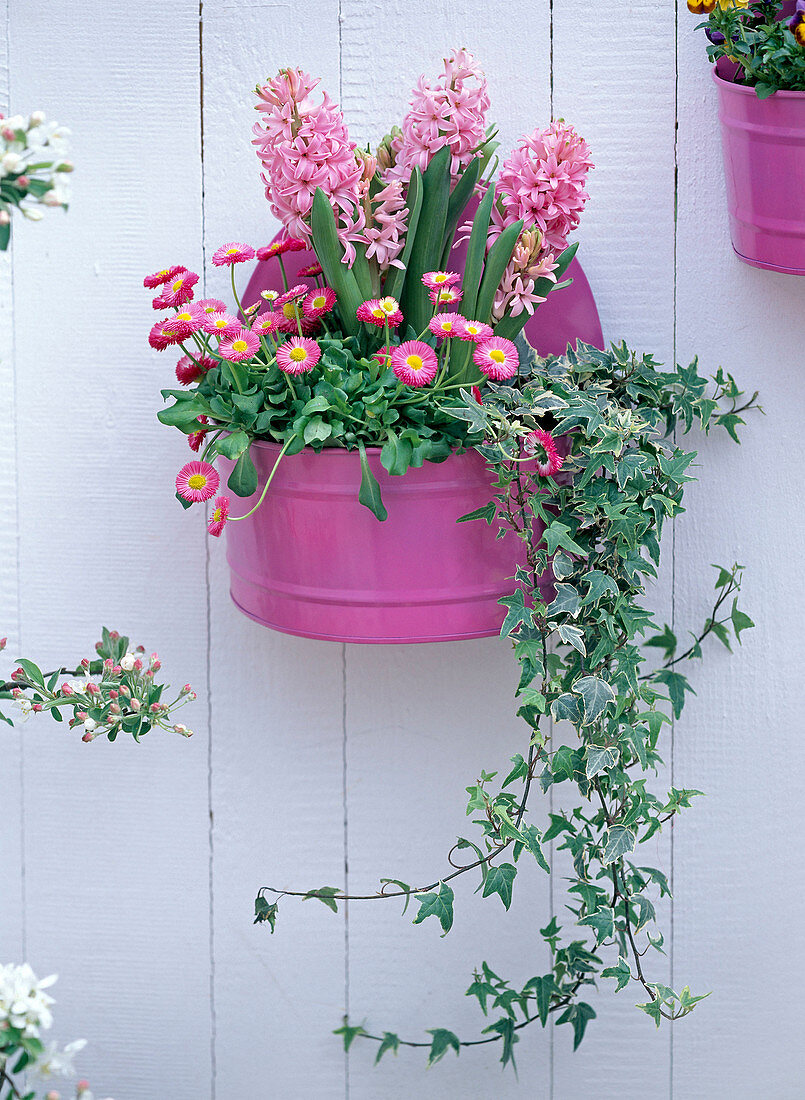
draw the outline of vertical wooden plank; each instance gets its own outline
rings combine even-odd
[[[13,341],[13,245],[0,256],[0,497],[6,504],[4,521],[0,526],[0,637],[8,636],[8,647],[0,657],[0,675],[4,680],[13,667],[11,660],[19,646],[17,481],[16,442],[16,416]],[[24,943],[22,836],[23,827],[21,769],[22,731],[2,724],[0,728],[0,783],[3,793],[3,828],[0,843],[0,880],[4,885],[0,893],[0,953],[4,959],[22,959]],[[0,112],[7,116],[12,113],[8,47],[8,0],[0,0]],[[6,714],[13,714],[13,708],[6,706]]]
[[[331,1035],[344,1014],[344,918],[328,911],[321,903],[284,899],[275,935],[251,922],[256,887],[266,884],[293,889],[344,882],[342,763],[342,646],[279,635],[249,621],[230,603],[224,546],[212,540],[211,559],[213,877],[217,1094],[222,1100],[241,1095],[341,1097],[344,1093],[345,1060],[339,1039]],[[205,0],[203,14],[205,237],[209,293],[229,300],[228,278],[208,263],[214,249],[229,239],[267,244],[277,227],[264,196],[257,156],[251,144],[255,84],[288,65],[322,76],[323,86],[337,99],[339,76],[338,0],[319,0],[313,13],[290,15],[286,3]]]
[[[47,663],[88,654],[103,622],[161,651],[166,674],[206,692],[205,539],[196,515],[183,514],[171,496],[174,472],[187,450],[156,422],[160,384],[170,383],[173,362],[150,351],[145,337],[153,316],[142,276],[176,256],[189,264],[200,263],[201,217],[197,0],[176,0],[166,22],[161,5],[51,0],[35,7],[16,0],[11,3],[11,63],[16,103],[41,108],[74,131],[75,191],[69,214],[15,227],[15,340],[17,353],[22,616],[25,648]],[[99,1095],[188,1100],[210,1094],[210,1052],[206,721],[202,701],[185,714],[198,733],[191,742],[154,732],[143,742],[81,744],[77,736],[44,722],[26,727],[25,789],[28,955],[39,973],[59,972],[58,1019],[60,1037],[86,1036],[91,1041],[80,1063]]]
[[[805,976],[802,958],[791,947],[799,938],[802,888],[792,876],[792,845],[805,826],[800,787],[802,716],[798,700],[803,660],[801,578],[805,522],[798,494],[803,460],[802,279],[750,268],[734,257],[729,240],[715,92],[694,17],[679,4],[679,350],[683,361],[698,352],[708,373],[723,364],[749,392],[759,388],[766,417],[751,416],[740,450],[719,433],[699,442],[700,480],[677,532],[677,599],[679,626],[700,622],[712,595],[713,575],[705,563],[741,561],[747,568],[742,604],[757,623],[731,658],[717,643],[708,648],[703,667],[689,670],[697,694],[677,727],[677,783],[706,791],[678,830],[676,842],[676,970],[696,989],[714,993],[674,1035],[674,1096],[708,1095],[793,1097],[802,1094],[801,1041],[787,1006]]]
[[[596,6],[593,19],[584,19],[573,0],[553,0],[553,114],[571,122],[590,144],[596,166],[589,179],[590,200],[578,232],[581,259],[596,296],[606,340],[626,340],[630,346],[653,353],[661,362],[674,362],[675,61],[674,12],[647,0],[636,0],[628,6],[609,0]],[[625,1095],[622,1075],[601,1073],[601,1065],[629,1064],[630,1079],[640,1082],[640,1093],[659,1097],[669,1095],[670,1032],[657,1032],[634,1006],[639,997],[637,987],[615,996],[611,982],[603,981],[592,1002],[599,1016],[591,1023],[579,1050],[573,1055],[571,1039],[560,1030],[555,1033],[553,1097],[563,1100],[589,1095],[604,1098]],[[664,537],[662,575],[647,597],[660,621],[672,622],[672,531]],[[667,829],[642,851],[643,862],[668,869],[671,862],[671,835]],[[667,983],[670,973],[669,962],[652,950],[646,960],[654,980]],[[659,925],[670,945],[672,916],[667,902],[657,906]],[[663,794],[670,782],[670,769],[649,781],[649,788]],[[672,745],[667,737],[662,755],[670,765]],[[558,879],[553,889],[562,892]]]
[[[447,872],[446,856],[457,834],[473,835],[464,815],[464,787],[476,781],[481,768],[508,768],[508,758],[527,741],[525,727],[512,715],[516,670],[507,643],[496,640],[391,648],[351,646],[347,653],[347,770],[350,885],[360,892],[371,892],[382,874],[414,883]],[[352,903],[349,913],[349,997],[352,1020],[426,1041],[425,1029],[444,1026],[467,1038],[477,1038],[486,1023],[477,1006],[463,996],[472,979],[472,969],[486,959],[495,971],[520,983],[546,968],[547,956],[537,930],[548,918],[548,877],[535,866],[524,866],[517,881],[512,909],[507,915],[498,900],[473,896],[477,881],[472,874],[456,881],[456,924],[443,941],[438,927],[411,926],[412,910],[402,918],[398,902]],[[492,103],[488,120],[499,123],[504,156],[520,135],[549,120],[549,3],[451,4],[441,0],[428,6],[426,32],[422,9],[397,1],[385,6],[379,35],[375,7],[366,0],[342,0],[343,104],[353,138],[374,144],[392,125],[400,123],[419,73],[436,76],[448,51],[464,45],[475,54],[488,76]],[[355,1043],[350,1056],[350,1098],[400,1098],[428,1090],[444,1096],[549,1095],[549,1036],[536,1025],[522,1032],[517,1051],[520,1084],[509,1069],[502,1075],[495,1046],[463,1050],[458,1061],[451,1052],[437,1067],[426,1071],[426,1050],[404,1050],[373,1068],[376,1045]],[[514,28],[529,50],[513,50]],[[523,961],[523,945],[533,945],[533,953]]]

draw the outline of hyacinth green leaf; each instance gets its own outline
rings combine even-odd
[[[423,198],[417,230],[413,240],[401,304],[406,319],[416,332],[422,332],[427,325],[432,311],[428,293],[421,280],[424,273],[436,269],[440,260],[450,192],[450,169],[451,151],[449,146],[445,146],[434,155],[423,175]]]
[[[481,164],[480,158],[476,157],[467,167],[450,195],[448,202],[442,252],[439,267],[444,270],[449,270],[449,257],[458,223],[472,195],[479,175]]]
[[[556,267],[553,273],[554,277],[558,283],[569,267],[577,252],[580,243],[575,242],[563,251],[556,260]],[[545,278],[540,278],[535,281],[535,285],[534,292],[541,297],[545,297],[557,286],[553,279]]]
[[[369,465],[364,444],[360,441],[359,446],[360,460],[362,475],[358,498],[360,503],[369,509],[381,522],[387,520],[388,512],[383,504],[379,485]]]
[[[374,289],[372,285],[372,276],[366,254],[367,245],[361,242],[355,242],[354,246],[356,254],[351,269],[359,288],[361,295],[364,300],[373,297]]]
[[[462,293],[461,314],[469,319],[475,318],[475,309],[483,271],[489,225],[494,197],[494,188],[490,185],[474,216],[470,238],[468,244],[462,286]]]
[[[343,249],[338,237],[334,212],[330,203],[321,188],[317,188],[312,205],[311,224],[314,248],[327,283],[336,293],[344,331],[353,335],[359,331],[360,324],[355,313],[364,299],[353,271],[348,267],[343,258]]]
[[[384,294],[392,296],[399,300],[402,296],[406,281],[407,269],[411,252],[416,235],[422,206],[423,194],[422,173],[417,166],[413,171],[409,182],[406,197],[406,203],[408,210],[406,238],[403,250],[399,257],[400,261],[404,268],[390,267],[384,285]]]
[[[249,450],[245,450],[240,456],[228,480],[228,487],[237,495],[243,497],[251,496],[256,491],[258,483],[257,471],[251,458]]]
[[[518,221],[504,229],[493,244],[486,259],[483,276],[479,290],[475,313],[477,320],[487,323],[490,321],[494,298],[510,260],[524,224],[522,220]]]

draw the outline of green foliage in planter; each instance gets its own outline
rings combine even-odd
[[[708,33],[708,56],[714,63],[723,57],[738,65],[740,82],[755,88],[759,98],[767,98],[779,90],[805,90],[805,12],[798,12],[792,20],[778,18],[783,7],[778,0],[757,0],[748,8],[716,6],[705,23],[700,24]],[[688,6],[699,13],[702,9],[701,3],[694,0]]]
[[[646,582],[657,575],[664,524],[684,512],[683,497],[697,455],[676,445],[675,437],[693,429],[724,428],[733,438],[757,395],[745,402],[732,377],[719,370],[712,382],[700,375],[696,363],[666,373],[648,356],[637,356],[622,345],[605,352],[586,345],[544,361],[521,341],[521,373],[507,385],[488,385],[482,406],[466,391],[464,407],[452,410],[472,435],[484,435],[478,447],[497,475],[497,494],[474,518],[515,534],[527,544],[528,567],[517,569],[501,634],[509,639],[520,673],[515,704],[526,730],[506,776],[484,771],[468,788],[467,812],[479,833],[458,838],[449,855],[450,868],[418,886],[386,877],[375,894],[347,895],[331,887],[298,891],[261,888],[256,901],[255,921],[275,927],[280,899],[287,894],[320,900],[333,910],[343,900],[414,900],[414,924],[434,918],[445,935],[454,923],[453,879],[475,871],[482,897],[493,897],[508,910],[520,875],[536,867],[548,872],[548,845],[561,853],[568,894],[540,934],[550,953],[551,967],[535,976],[527,956],[518,983],[504,979],[484,961],[474,972],[468,991],[489,1021],[479,1038],[464,1040],[442,1027],[423,1040],[402,1040],[395,1032],[372,1033],[347,1021],[339,1031],[347,1048],[359,1036],[379,1043],[377,1059],[403,1045],[425,1048],[431,1063],[464,1046],[498,1042],[503,1064],[513,1063],[520,1030],[532,1023],[569,1025],[577,1048],[596,1012],[587,999],[600,979],[613,980],[618,991],[637,984],[643,997],[639,1006],[655,1023],[687,1016],[703,996],[668,988],[652,977],[649,955],[663,950],[663,933],[655,927],[657,901],[669,895],[668,878],[639,850],[702,792],[661,784],[662,739],[694,690],[683,669],[703,656],[703,642],[712,635],[727,648],[754,624],[737,604],[743,567],[718,568],[713,609],[688,643],[680,643],[673,628],[658,623],[644,602]],[[541,476],[522,459],[524,441],[534,430],[548,428],[569,440],[570,453],[556,479]],[[534,820],[533,794],[551,791],[554,810]],[[546,603],[538,582],[550,563],[555,579],[555,598]]]
[[[204,427],[198,418],[204,416],[215,425],[203,457],[211,462],[217,453],[237,463],[228,483],[235,494],[249,497],[257,487],[257,474],[248,450],[255,438],[287,445],[286,454],[296,454],[306,446],[318,451],[331,446],[351,450],[381,446],[381,463],[390,474],[403,475],[409,467],[421,467],[425,461],[443,462],[453,450],[463,449],[477,441],[465,421],[456,418],[449,410],[462,404],[455,383],[442,388],[454,391],[437,404],[430,392],[403,386],[389,367],[383,367],[371,355],[377,339],[365,331],[349,336],[320,336],[321,357],[313,371],[293,378],[279,369],[269,355],[244,363],[219,362],[202,376],[193,389],[162,390],[162,396],[174,402],[158,414],[162,423],[173,425],[188,435]],[[365,464],[360,498],[381,520],[386,516],[372,473]],[[427,341],[434,346],[437,340],[428,333]]]

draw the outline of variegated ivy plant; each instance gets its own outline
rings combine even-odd
[[[685,645],[667,624],[660,628],[646,602],[646,582],[657,575],[664,524],[683,512],[683,495],[695,455],[673,441],[693,428],[723,427],[736,441],[744,410],[757,407],[757,393],[745,402],[733,378],[720,370],[710,382],[699,373],[697,363],[665,373],[650,356],[638,356],[622,345],[605,352],[583,344],[563,357],[541,359],[521,340],[519,375],[508,383],[488,386],[482,406],[468,392],[458,416],[485,441],[479,448],[498,477],[498,491],[487,507],[467,518],[513,532],[528,546],[528,567],[517,569],[502,630],[521,669],[515,707],[524,724],[522,743],[505,778],[485,772],[468,787],[468,811],[479,834],[458,838],[448,856],[449,867],[422,878],[419,887],[386,877],[377,893],[352,896],[332,887],[296,891],[262,887],[256,900],[256,921],[275,926],[280,898],[288,895],[319,899],[335,911],[341,900],[416,900],[415,924],[434,916],[446,934],[453,924],[453,879],[467,873],[479,875],[482,897],[497,897],[508,911],[518,875],[551,870],[544,848],[567,853],[568,892],[542,933],[553,963],[546,972],[534,974],[527,946],[517,981],[503,979],[484,961],[474,972],[467,994],[477,999],[487,1023],[479,1037],[463,1039],[447,1028],[432,1029],[421,1039],[403,1039],[390,1030],[378,1034],[348,1020],[338,1029],[347,1047],[358,1037],[378,1043],[377,1059],[401,1046],[424,1047],[430,1063],[463,1046],[498,1043],[503,1065],[511,1063],[521,1030],[535,1022],[571,1025],[575,1049],[596,1012],[589,1000],[599,979],[615,980],[617,991],[637,986],[641,1009],[658,1024],[688,1015],[702,996],[664,986],[652,973],[651,960],[664,944],[656,926],[655,901],[669,894],[668,872],[650,865],[639,849],[700,794],[699,790],[648,786],[662,765],[663,737],[693,689],[683,669],[703,657],[703,644],[711,635],[727,647],[754,623],[737,605],[743,567],[717,568],[714,605],[700,630]],[[541,427],[566,436],[571,451],[557,480],[542,478],[521,458],[523,437]],[[556,596],[546,604],[537,581],[547,568],[553,569]],[[554,790],[551,814],[533,797]]]

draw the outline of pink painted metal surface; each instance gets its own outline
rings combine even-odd
[[[505,613],[497,600],[511,592],[515,567],[524,557],[524,547],[512,534],[496,540],[496,529],[480,521],[457,524],[457,518],[486,504],[493,496],[492,479],[480,454],[470,452],[393,477],[382,468],[378,449],[368,448],[369,462],[380,484],[388,519],[381,524],[358,500],[360,469],[358,454],[334,448],[283,458],[263,506],[247,521],[227,526],[227,550],[233,602],[249,617],[276,630],[317,639],[386,644],[458,640],[498,635]],[[602,347],[603,337],[592,293],[579,265],[573,261],[573,285],[551,295],[526,328],[530,341],[544,354],[561,352],[578,338]],[[259,264],[243,297],[246,306],[257,299],[261,290],[281,287],[276,259]],[[280,449],[272,443],[255,443],[252,452],[262,487]],[[297,252],[284,256],[290,284],[307,281],[298,272],[316,259],[311,252]],[[551,593],[552,578],[545,574],[546,593]],[[222,470],[227,477],[232,464],[221,461]],[[257,499],[257,494],[242,507],[245,513]],[[454,262],[463,266],[463,249]]]
[[[805,92],[781,91],[764,100],[758,99],[754,89],[736,84],[714,71],[713,75],[718,91],[723,153],[732,244],[737,256],[751,265],[790,274],[805,275],[805,101]]]

